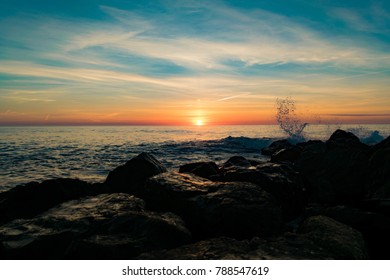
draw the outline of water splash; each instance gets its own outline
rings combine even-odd
[[[289,140],[292,142],[300,142],[305,141],[305,139],[303,131],[308,124],[301,121],[298,117],[296,113],[296,108],[295,101],[291,97],[287,97],[282,99],[277,98],[276,102],[277,110],[276,119],[279,126],[283,131],[289,135]]]
[[[384,140],[384,137],[382,136],[378,130],[371,130],[362,126],[359,126],[354,128],[349,128],[346,130],[357,136],[361,141],[362,142],[369,145],[373,145],[378,143]]]

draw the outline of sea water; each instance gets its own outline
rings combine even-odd
[[[109,171],[124,163],[141,152],[150,152],[167,167],[173,169],[185,163],[200,161],[213,161],[220,163],[235,155],[241,155],[245,157],[260,160],[267,160],[261,153],[261,148],[268,146],[272,141],[288,137],[277,125],[250,125],[246,126],[196,126],[182,127],[172,126],[168,127],[158,126],[88,126],[0,127],[0,191],[31,181],[40,181],[53,178],[77,178],[93,182],[103,182]],[[305,139],[315,139],[326,140],[335,129],[339,128],[352,131],[364,142],[373,144],[390,135],[390,125],[309,125],[304,132]]]

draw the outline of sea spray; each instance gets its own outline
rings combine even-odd
[[[289,140],[293,142],[300,142],[305,141],[305,139],[303,131],[308,124],[301,121],[296,114],[296,110],[295,101],[291,97],[287,97],[282,99],[278,98],[276,99],[277,110],[276,119],[279,126],[283,131],[289,135]]]
[[[373,145],[378,143],[385,139],[384,138],[380,133],[378,130],[371,130],[367,128],[362,126],[357,126],[359,127],[349,128],[346,130],[356,135],[360,140],[362,142],[369,145]]]

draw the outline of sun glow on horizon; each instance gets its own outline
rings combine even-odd
[[[199,119],[196,120],[196,125],[199,126],[205,125],[204,124],[203,120]]]

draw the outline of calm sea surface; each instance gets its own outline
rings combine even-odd
[[[110,170],[125,162],[134,156],[144,151],[152,153],[169,168],[174,168],[184,163],[205,160],[211,160],[220,163],[235,155],[242,155],[249,158],[264,159],[259,150],[268,145],[276,139],[287,138],[278,126],[268,125],[262,126],[209,126],[173,127],[151,126],[78,126],[66,127],[62,126],[34,127],[0,127],[0,191],[30,181],[40,181],[51,178],[65,177],[78,178],[93,182],[103,181]],[[323,125],[310,125],[305,131],[305,139],[327,139],[334,130],[338,128],[350,130],[359,136],[364,142],[375,142],[390,135],[390,125],[339,125],[335,126]]]

